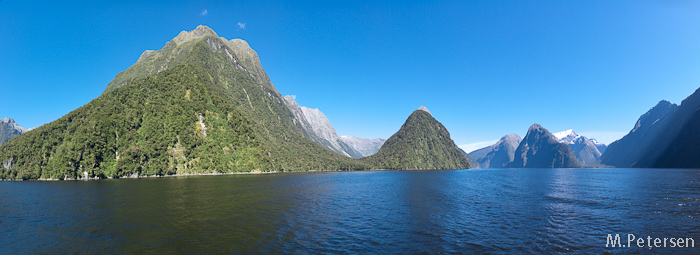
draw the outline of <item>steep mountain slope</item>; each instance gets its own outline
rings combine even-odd
[[[470,156],[476,160],[481,168],[502,168],[507,166],[514,159],[515,151],[523,139],[517,134],[503,136],[496,144],[469,153]]]
[[[379,150],[386,140],[381,138],[370,139],[362,138],[351,136],[340,136],[341,140],[350,146],[355,150],[363,157],[369,156],[375,154]]]
[[[225,40],[206,27],[200,26],[193,31],[181,33],[161,50],[145,52],[134,66],[120,73],[99,98],[55,121],[0,146],[0,161],[7,162],[0,170],[0,176],[11,179],[62,178],[74,178],[84,175],[114,177],[130,175],[155,175],[178,173],[327,169],[368,169],[367,165],[335,153],[320,146],[305,138],[301,127],[293,121],[294,115],[285,104],[283,98],[270,82],[260,65],[256,53],[242,40]]]
[[[467,152],[462,149],[458,147],[457,148],[462,155],[466,158],[468,163],[469,163],[470,168],[481,168],[476,160],[470,156]]]
[[[552,134],[557,138],[560,143],[568,144],[577,158],[581,164],[586,165],[591,165],[596,163],[603,153],[598,148],[605,150],[606,146],[603,144],[599,143],[594,139],[589,139],[584,136],[579,135],[572,130],[568,130]]]
[[[3,119],[0,119],[0,145],[12,138],[27,132],[27,130],[16,123],[14,119],[7,117]]]
[[[678,108],[670,118],[663,124],[662,129],[658,136],[650,143],[653,146],[648,147],[643,155],[632,167],[638,167],[642,168],[653,167],[659,159],[659,157],[673,145],[672,142],[678,139],[684,139],[684,137],[680,135],[681,130],[686,127],[688,122],[700,108],[700,87],[695,92],[682,101]]]
[[[294,118],[293,121],[301,126],[305,136],[316,143],[339,154],[355,158],[359,158],[363,156],[349,145],[344,142],[338,134],[337,134],[327,118],[319,109],[313,109],[301,106],[299,106],[297,102],[290,96],[288,95],[284,97],[285,103],[294,114]]]
[[[0,171],[0,179],[59,179],[80,178],[86,175],[90,177],[112,177],[142,175],[160,175],[185,173],[247,171],[273,168],[270,158],[259,144],[246,119],[212,87],[207,84],[206,75],[196,67],[186,65],[177,67],[154,76],[136,80],[96,99],[57,120],[10,141],[0,146],[0,159],[5,163]]]
[[[513,168],[576,168],[581,166],[569,146],[563,143],[559,143],[552,133],[538,124],[533,124],[529,129],[526,135],[521,142],[515,152],[514,160],[507,166]]]
[[[610,144],[605,152],[601,155],[601,163],[607,165],[618,167],[629,167],[636,163],[651,149],[661,149],[654,142],[664,132],[665,126],[678,109],[678,106],[667,101],[663,100],[648,111],[639,118],[634,127],[629,133],[622,138]]]
[[[376,154],[361,159],[361,161],[367,162],[374,167],[385,169],[461,169],[470,168],[467,158],[459,151],[457,147],[451,139],[449,133],[443,125],[432,117],[432,115],[426,110],[415,110],[408,118],[399,131],[390,137]]]
[[[661,152],[659,158],[654,162],[653,167],[664,168],[700,168],[700,108],[691,117],[680,131],[676,138],[670,142],[669,146],[665,150]]]

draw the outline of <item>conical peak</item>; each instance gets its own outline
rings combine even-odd
[[[535,123],[536,124],[533,124],[529,127],[528,132],[529,133],[533,131],[541,131],[545,129],[539,124]]]
[[[428,108],[422,105],[417,109],[423,111],[424,111],[428,113],[432,116],[431,112],[428,110]]]

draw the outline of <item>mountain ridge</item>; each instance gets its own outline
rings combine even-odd
[[[512,134],[501,137],[495,144],[471,152],[469,155],[476,160],[481,168],[500,168],[507,167],[508,164],[513,161],[516,150],[522,140],[520,136],[516,134]]]
[[[0,145],[6,142],[12,138],[20,135],[27,132],[28,130],[22,127],[13,119],[9,117],[4,118],[0,120]]]
[[[527,133],[519,145],[514,154],[514,160],[508,164],[508,168],[579,168],[581,166],[569,146],[557,141],[556,137],[546,129],[540,125],[535,123],[529,128]]]

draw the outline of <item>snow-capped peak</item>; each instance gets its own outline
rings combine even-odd
[[[597,141],[596,139],[592,138],[590,139],[589,139],[593,144],[597,146],[604,145],[606,144]]]
[[[565,131],[559,132],[553,134],[557,139],[559,142],[569,144],[574,144],[574,141],[580,137],[581,136],[577,134],[571,129]]]

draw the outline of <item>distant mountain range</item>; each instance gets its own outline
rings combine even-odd
[[[290,96],[288,95],[284,97],[285,103],[294,114],[294,123],[302,127],[305,136],[320,145],[335,152],[349,157],[358,158],[364,156],[345,142],[336,132],[325,115],[318,109],[313,109],[301,106]]]
[[[602,154],[608,147],[604,144],[600,143],[594,139],[589,139],[583,136],[576,134],[572,129],[552,134],[558,139],[560,143],[568,144],[572,150],[579,162],[583,165],[593,165],[597,163],[599,159]]]
[[[28,131],[28,130],[20,126],[16,123],[14,119],[7,117],[3,119],[0,119],[0,145],[12,138],[16,136],[18,136]]]
[[[360,138],[352,136],[346,136],[344,135],[340,137],[342,141],[349,145],[363,157],[369,156],[375,154],[381,147],[385,143],[386,139],[378,138],[372,139]]]
[[[539,124],[533,124],[528,130],[527,134],[520,143],[518,147],[515,151],[513,161],[508,164],[508,167],[515,168],[577,168],[581,166],[571,149],[568,145],[558,142],[555,136]]]
[[[507,167],[508,164],[514,160],[515,151],[522,140],[522,138],[516,134],[511,134],[503,137],[493,145],[471,152],[469,155],[476,160],[481,168],[500,168]]]

